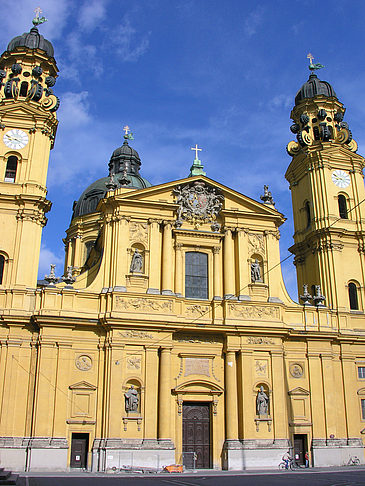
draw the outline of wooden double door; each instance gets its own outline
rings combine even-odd
[[[210,412],[210,404],[205,402],[183,402],[183,464],[188,468],[206,469],[211,467],[211,435]]]

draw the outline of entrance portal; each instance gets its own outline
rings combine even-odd
[[[71,452],[70,467],[75,468],[86,469],[87,465],[87,459],[89,440],[89,434],[81,433],[73,433],[71,441]]]
[[[307,435],[303,434],[294,434],[294,457],[297,463],[301,465],[305,465],[305,453],[307,450]]]
[[[183,402],[183,464],[188,468],[193,468],[194,466],[199,469],[210,468],[211,466],[210,428],[210,408],[209,403],[189,402]]]

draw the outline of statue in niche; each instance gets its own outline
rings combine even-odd
[[[142,273],[143,265],[143,255],[137,250],[139,249],[135,249],[132,259],[130,267],[130,273]]]
[[[138,410],[139,401],[138,392],[134,387],[134,385],[131,385],[130,387],[124,395],[125,397],[125,408],[126,412],[137,412]]]
[[[264,390],[263,386],[261,386],[259,391],[258,391],[256,399],[256,403],[257,415],[262,416],[267,415],[268,413],[268,407],[269,399],[267,395]]]
[[[261,271],[260,265],[257,259],[251,265],[251,280],[253,283],[258,282],[262,282]]]

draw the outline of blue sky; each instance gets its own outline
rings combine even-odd
[[[44,0],[40,6],[48,20],[39,30],[53,43],[60,74],[54,89],[62,101],[58,114],[60,122],[54,149],[51,153],[48,180],[48,198],[54,203],[43,235],[39,273],[42,278],[52,262],[57,263],[57,274],[63,273],[63,239],[71,217],[73,202],[91,182],[106,175],[111,152],[122,143],[122,127],[127,123],[134,133],[133,147],[139,152],[142,162],[142,175],[155,185],[187,176],[193,159],[191,148],[197,143],[203,150],[200,155],[208,176],[259,201],[264,184],[269,184],[278,210],[285,214],[287,221],[281,228],[281,254],[284,259],[293,241],[291,197],[284,175],[290,159],[284,148],[293,137],[290,131],[290,114],[296,92],[309,76],[307,54],[309,50],[326,67],[318,73],[320,78],[330,82],[347,109],[345,117],[359,146],[359,153],[365,153],[365,106],[364,27],[365,3],[360,1],[277,0],[273,1],[213,0],[90,0],[86,1]],[[36,5],[28,0],[3,0],[2,7],[7,13],[1,32],[2,52],[11,38],[30,29]],[[285,281],[291,296],[296,298],[295,268],[290,257],[283,266]]]

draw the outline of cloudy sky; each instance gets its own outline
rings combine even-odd
[[[331,82],[339,98],[347,108],[346,119],[359,145],[359,153],[365,153],[365,108],[364,25],[365,3],[361,0],[324,1],[312,0],[264,0],[260,2],[248,0],[113,0],[43,0],[41,7],[49,21],[39,29],[53,44],[60,73],[54,91],[62,99],[58,114],[60,123],[49,166],[48,195],[53,204],[43,236],[39,276],[49,271],[49,263],[57,263],[58,274],[62,273],[63,251],[62,239],[70,220],[73,202],[91,182],[106,175],[110,155],[122,142],[122,128],[126,123],[133,129],[135,140],[132,144],[142,158],[142,173],[153,185],[187,176],[194,155],[190,148],[197,143],[204,149],[200,154],[209,177],[258,200],[265,184],[269,185],[279,210],[285,214],[287,221],[281,228],[281,256],[286,259],[293,234],[290,192],[284,174],[290,160],[284,147],[294,137],[289,130],[290,114],[296,92],[308,77],[308,51],[327,67],[318,73],[320,78]],[[2,7],[7,13],[1,29],[1,50],[5,50],[9,39],[30,29],[36,5],[29,0],[3,0]],[[295,268],[290,257],[283,265],[285,281],[291,296],[296,299]]]

